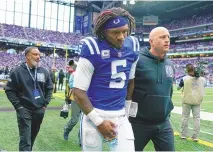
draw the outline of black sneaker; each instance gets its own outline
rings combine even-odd
[[[69,134],[68,132],[64,131],[64,135],[62,136],[64,136],[64,140],[68,140]]]

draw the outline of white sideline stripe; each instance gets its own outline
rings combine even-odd
[[[201,134],[202,133],[208,134],[213,136],[213,133],[211,133],[200,130]],[[193,128],[189,127],[189,129],[193,130]]]

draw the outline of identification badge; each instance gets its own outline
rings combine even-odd
[[[35,99],[36,99],[40,98],[40,94],[38,89],[34,89],[36,90],[33,90],[33,94]]]

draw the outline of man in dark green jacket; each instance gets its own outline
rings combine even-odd
[[[157,27],[151,31],[149,38],[151,48],[150,50],[146,49],[142,51],[136,68],[135,79],[135,86],[132,98],[132,100],[138,104],[138,109],[136,117],[130,117],[130,121],[132,125],[134,133],[135,139],[135,151],[142,151],[148,142],[152,139],[156,151],[174,151],[174,141],[173,130],[171,126],[169,121],[169,117],[170,113],[173,108],[173,104],[171,100],[172,96],[172,90],[174,74],[174,70],[171,62],[167,59],[166,54],[169,50],[170,40],[170,36],[169,32],[166,28],[162,27]]]

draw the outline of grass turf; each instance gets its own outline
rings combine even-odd
[[[68,141],[63,140],[63,126],[67,123],[68,119],[64,119],[59,116],[59,110],[49,110],[47,109],[44,120],[42,124],[41,129],[37,137],[33,150],[38,151],[77,151],[81,150],[78,144],[78,132],[79,124],[74,128],[69,137]],[[18,130],[16,116],[15,112],[11,104],[7,99],[3,91],[0,91],[0,108],[11,108],[13,111],[5,112],[0,112],[0,149],[11,151],[18,151],[18,141],[19,143]],[[204,146],[199,143],[196,143],[190,140],[183,140],[176,136],[175,139],[175,143],[176,151],[213,151],[213,147]],[[213,122],[201,120],[201,131],[199,139],[207,141],[213,143],[213,134],[212,130]],[[213,101],[212,88],[206,88],[206,95],[202,104],[202,111],[213,112]],[[63,92],[58,92],[53,99],[48,107],[60,107],[64,102],[63,98],[64,94]],[[171,117],[171,121],[174,131],[180,132],[181,115],[175,114],[172,113]],[[175,106],[181,106],[181,93],[178,91],[174,91],[173,101]],[[149,142],[144,151],[153,151],[154,149],[152,142]],[[189,127],[192,127],[192,119],[190,119]],[[189,128],[189,138],[192,132]]]

